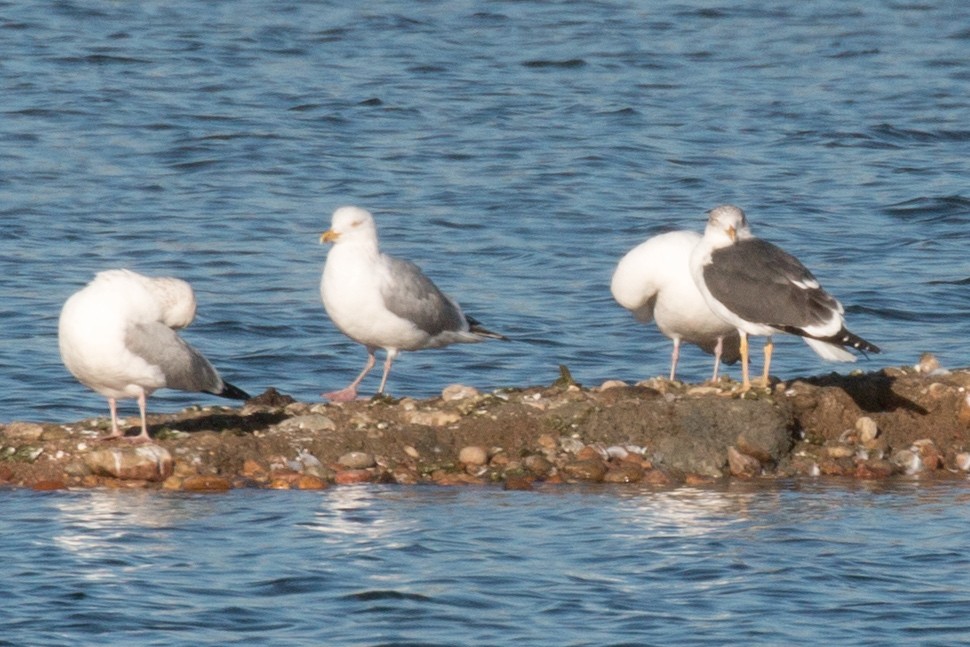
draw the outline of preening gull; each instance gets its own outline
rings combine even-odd
[[[645,324],[654,321],[661,333],[673,341],[669,379],[674,380],[682,341],[697,345],[715,358],[712,381],[716,381],[720,362],[735,363],[739,357],[739,336],[735,327],[714,314],[691,277],[690,260],[691,252],[703,237],[694,231],[674,231],[652,237],[631,250],[618,263],[611,280],[611,292],[616,301],[631,312],[637,320]]]
[[[474,319],[464,314],[457,303],[445,294],[413,263],[380,252],[374,219],[368,211],[354,206],[344,206],[334,212],[330,228],[320,236],[320,241],[334,243],[326,259],[320,287],[323,304],[331,320],[343,334],[366,347],[369,356],[364,368],[348,387],[323,395],[333,401],[347,401],[356,398],[359,384],[375,364],[375,353],[378,348],[386,350],[386,360],[378,394],[383,393],[391,366],[399,352],[441,347],[454,343],[470,343],[507,338],[484,328]]]
[[[747,335],[766,336],[763,382],[767,386],[772,350],[772,335],[782,333],[801,336],[810,347],[823,358],[834,361],[855,361],[856,357],[845,348],[851,347],[862,352],[878,353],[880,349],[845,328],[843,305],[823,289],[809,270],[797,259],[780,248],[752,235],[742,209],[732,205],[722,205],[711,210],[703,239],[692,252],[691,267],[694,280],[713,311],[723,319],[736,327],[740,335],[740,347],[744,390],[750,389]]]
[[[149,441],[146,419],[146,398],[157,389],[165,387],[187,391],[204,392],[235,399],[249,399],[248,395],[238,388],[222,380],[217,371],[202,354],[179,337],[175,330],[187,326],[195,318],[196,302],[191,286],[180,279],[165,277],[149,277],[124,269],[102,271],[85,287],[71,296],[64,305],[59,319],[59,347],[63,363],[80,382],[107,398],[112,422],[112,433],[103,439],[122,437],[117,418],[117,399],[136,398],[140,409],[141,431],[133,440]]]

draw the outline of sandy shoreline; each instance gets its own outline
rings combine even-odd
[[[240,488],[315,489],[354,483],[490,484],[524,490],[537,483],[590,482],[655,484],[661,486],[710,483],[723,479],[823,478],[829,476],[875,479],[918,476],[922,478],[964,478],[970,466],[970,370],[924,373],[912,367],[890,367],[874,372],[797,379],[740,395],[737,383],[725,379],[717,385],[689,385],[655,378],[632,386],[616,382],[588,388],[562,380],[550,386],[480,393],[470,387],[449,386],[439,398],[421,400],[385,398],[341,404],[301,403],[271,389],[239,408],[193,407],[178,413],[149,416],[152,443],[139,445],[123,441],[98,442],[109,425],[107,417],[67,424],[16,421],[0,425],[0,486],[48,489],[111,487],[212,491]],[[136,420],[124,421],[133,434]]]

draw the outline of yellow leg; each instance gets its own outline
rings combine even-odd
[[[773,349],[773,344],[772,339],[769,335],[766,340],[764,348],[764,356],[765,360],[762,381],[764,387],[769,387],[769,373],[771,360]]]
[[[748,391],[751,387],[749,377],[749,349],[748,345],[747,334],[739,331],[740,342],[739,347],[742,363],[742,392]]]

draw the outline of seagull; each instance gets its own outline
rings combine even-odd
[[[125,436],[118,426],[117,399],[136,398],[140,409],[141,432],[130,440],[137,442],[150,442],[146,420],[146,398],[156,390],[164,387],[196,392],[206,392],[229,398],[248,400],[248,394],[221,379],[217,371],[202,354],[179,337],[175,331],[190,324],[195,317],[196,303],[191,286],[183,280],[167,277],[148,277],[126,269],[100,271],[87,286],[72,295],[64,304],[59,321],[59,348],[63,363],[80,382],[108,399],[112,425],[112,433],[99,440],[108,440]]]
[[[619,261],[611,280],[611,292],[617,302],[632,313],[637,320],[644,324],[654,321],[661,333],[673,341],[669,379],[674,380],[682,341],[694,344],[715,357],[712,383],[717,381],[720,362],[735,363],[739,357],[739,336],[735,327],[714,314],[692,279],[689,262],[691,253],[702,237],[699,233],[685,230],[668,232],[651,238],[632,249]]]
[[[320,243],[333,243],[325,263],[320,286],[321,297],[328,316],[344,335],[365,346],[368,356],[364,369],[348,386],[341,390],[323,394],[328,399],[338,402],[354,400],[357,396],[358,386],[375,364],[375,352],[380,347],[386,351],[383,375],[377,394],[383,393],[392,363],[400,352],[440,347],[455,343],[473,343],[491,339],[507,340],[504,336],[486,329],[471,317],[464,314],[458,304],[444,293],[413,263],[384,254],[379,250],[376,224],[370,212],[356,206],[343,206],[334,212],[330,228],[321,235]]]
[[[747,335],[766,336],[763,385],[767,387],[772,350],[772,335],[784,333],[800,336],[819,356],[832,361],[855,361],[857,357],[845,348],[850,347],[864,353],[879,353],[879,348],[849,331],[845,326],[843,305],[822,288],[810,271],[796,258],[773,244],[755,237],[750,231],[744,212],[734,205],[721,205],[708,212],[709,218],[703,238],[692,253],[690,262],[693,279],[713,311],[738,329],[743,376],[742,391],[751,389]]]

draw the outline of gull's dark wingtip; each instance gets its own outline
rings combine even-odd
[[[243,400],[247,400],[251,398],[249,394],[237,387],[227,382],[224,382],[222,391],[215,394],[219,396],[232,399]]]

